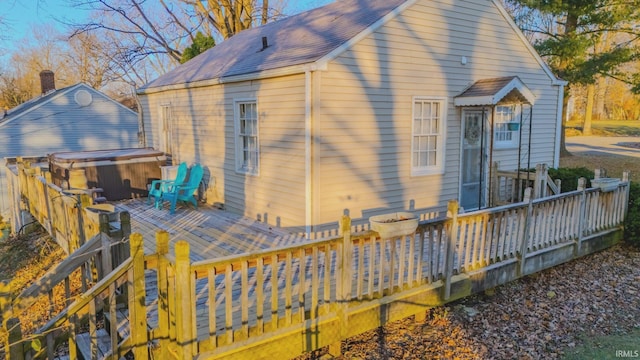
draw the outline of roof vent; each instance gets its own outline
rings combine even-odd
[[[268,46],[268,40],[266,36],[263,36],[262,39],[262,47],[261,51],[264,51]]]
[[[82,89],[77,91],[74,95],[74,99],[76,103],[82,107],[90,105],[92,101],[92,95],[86,90]]]

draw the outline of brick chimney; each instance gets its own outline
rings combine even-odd
[[[50,70],[44,70],[40,72],[40,76],[42,95],[43,95],[53,90],[55,90],[55,87],[54,72]]]

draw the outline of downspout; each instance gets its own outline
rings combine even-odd
[[[486,108],[482,106],[481,119],[481,133],[480,142],[481,140],[480,147],[480,181],[478,197],[478,210],[482,209],[482,201],[483,196],[484,189],[483,191],[485,173],[484,168],[485,170],[485,151],[484,147],[485,139],[485,123],[486,119],[485,118]]]
[[[487,197],[486,201],[489,207],[494,207],[493,201],[492,192],[494,184],[492,183],[493,177],[493,157],[494,147],[493,149],[495,131],[494,127],[495,121],[495,113],[496,105],[494,104],[491,108],[491,115],[489,119],[490,123],[490,132],[489,149],[489,153],[488,172],[489,170],[488,179],[488,192],[486,196]]]
[[[528,145],[528,149],[527,170],[527,184],[529,183],[530,179],[529,174],[530,176],[531,162],[531,147],[532,135],[533,113],[533,106],[529,106],[529,124]]]
[[[517,195],[518,202],[519,201],[521,192],[520,187],[520,173],[521,165],[522,157],[521,159],[522,153],[522,144],[523,120],[523,115],[525,110],[524,106],[521,102],[520,107],[519,131],[518,146],[518,158],[516,172],[517,173],[516,180],[516,184],[518,184]]]
[[[139,128],[138,137],[138,141],[139,145],[143,148],[147,147],[145,127],[144,124],[143,111],[141,103],[135,86],[135,82],[130,82],[133,89],[133,93],[138,109],[138,124]]]
[[[312,165],[312,121],[313,117],[312,110],[312,103],[313,99],[312,94],[312,71],[306,69],[305,74],[305,231],[307,239],[311,238],[313,228],[312,224],[313,218],[313,204]]]
[[[556,140],[555,144],[554,165],[555,168],[558,168],[560,164],[560,151],[562,131],[562,120],[564,91],[565,83],[558,84],[557,111],[556,118],[557,116],[556,123]]]

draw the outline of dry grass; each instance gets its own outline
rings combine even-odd
[[[615,155],[572,155],[570,156],[565,156],[560,158],[560,166],[568,168],[584,167],[588,169],[593,170],[597,168],[601,168],[605,169],[608,177],[621,178],[624,171],[626,170],[630,171],[630,180],[634,182],[640,181],[640,160],[637,158],[627,156]]]
[[[64,251],[41,229],[31,234],[11,237],[5,241],[0,243],[0,279],[4,279],[11,280],[12,288],[15,295],[42,275],[65,256]]]
[[[603,120],[597,120],[592,122],[592,134],[599,136],[640,136],[640,121]],[[565,124],[565,131],[568,136],[574,136],[581,135],[583,125],[581,121],[571,121]]]
[[[18,295],[35,281],[41,277],[65,257],[64,251],[41,229],[28,235],[14,236],[0,243],[0,279],[10,280],[11,293],[14,297]],[[50,298],[46,296],[41,297],[31,306],[27,312],[17,315],[20,320],[23,333],[28,335],[51,318],[51,314],[59,312],[66,305],[64,286],[60,284],[54,288]],[[0,358],[3,358],[3,348],[7,340],[6,333],[0,331]],[[72,288],[79,289],[80,273],[72,275]]]

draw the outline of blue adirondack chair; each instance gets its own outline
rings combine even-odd
[[[147,204],[150,204],[152,196],[154,199],[156,208],[160,208],[160,201],[162,193],[170,191],[171,187],[177,185],[182,185],[186,179],[188,167],[186,161],[179,164],[175,178],[176,179],[170,180],[153,180],[150,187],[148,195]]]
[[[192,203],[196,209],[197,207],[197,200],[194,194],[198,189],[203,177],[203,169],[201,165],[197,164],[192,166],[189,173],[189,177],[185,184],[172,186],[169,191],[161,193],[161,201],[169,201],[171,205],[170,210],[171,214],[175,213],[175,208],[178,201]]]

